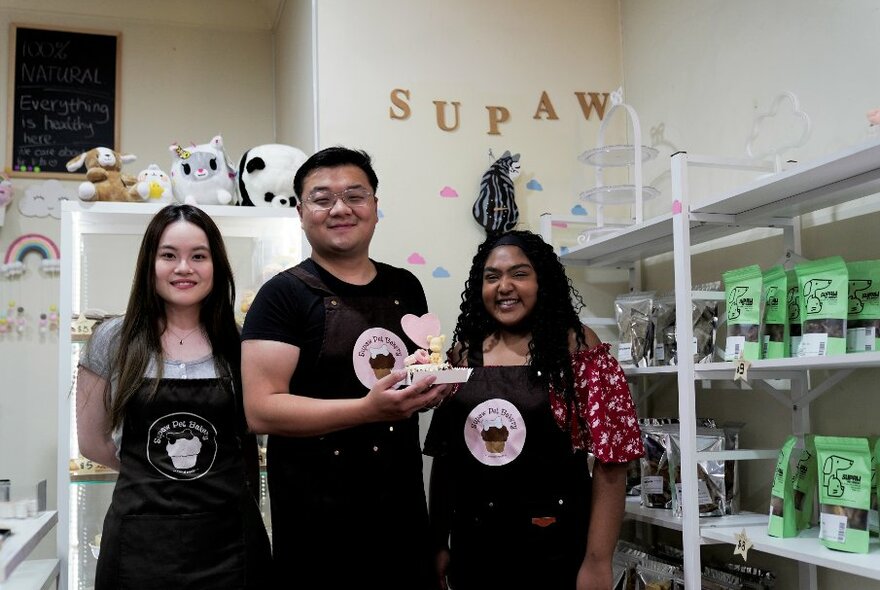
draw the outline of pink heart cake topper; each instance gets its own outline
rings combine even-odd
[[[441,327],[439,318],[434,314],[429,312],[420,317],[413,314],[406,314],[401,319],[401,325],[404,332],[411,340],[421,347],[427,346],[428,336],[439,336],[441,332]]]

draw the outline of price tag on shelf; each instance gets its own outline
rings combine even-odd
[[[741,532],[735,534],[736,545],[732,555],[741,555],[744,562],[746,562],[748,550],[753,546],[753,542],[748,537],[744,527]]]
[[[741,358],[735,361],[734,382],[740,380],[744,381],[748,381],[748,369],[750,366],[750,362]]]

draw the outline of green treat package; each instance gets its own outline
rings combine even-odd
[[[768,535],[776,537],[797,537],[798,530],[794,505],[794,499],[791,473],[790,468],[791,463],[790,459],[792,451],[797,441],[796,436],[788,436],[779,452],[771,492],[768,529]]]
[[[802,357],[846,354],[846,328],[848,312],[848,274],[845,262],[838,256],[797,264],[795,270],[798,280],[800,296],[802,333],[797,356]]]
[[[880,260],[847,262],[848,278],[848,287],[847,348],[847,353],[880,350]]]
[[[869,530],[875,533],[880,533],[880,511],[877,510],[880,508],[880,489],[878,489],[878,470],[880,470],[880,456],[877,455],[880,453],[880,437],[873,437],[868,441],[872,451],[871,502],[871,508],[869,512]]]
[[[794,506],[798,530],[811,528],[812,513],[817,483],[817,466],[814,436],[807,434],[804,438],[804,447],[801,451],[793,476]]]
[[[800,312],[801,307],[797,275],[793,269],[786,271],[787,291],[788,322],[790,339],[790,348],[787,352],[787,356],[796,357],[800,344],[802,332]]]
[[[763,273],[763,320],[761,330],[761,358],[770,359],[783,358],[788,356],[790,348],[790,332],[788,323],[787,294],[787,279],[786,272],[783,266],[777,265]]]
[[[871,500],[871,455],[866,438],[815,436],[815,445],[819,470],[819,488],[820,524],[819,537],[822,543],[829,548],[856,553],[867,553],[869,549],[868,518]]]
[[[760,359],[760,344],[759,337],[761,318],[762,273],[759,265],[751,265],[746,267],[725,272],[722,276],[726,299],[727,335],[724,360],[729,361],[740,359],[755,360]]]

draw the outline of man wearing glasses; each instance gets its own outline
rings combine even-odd
[[[428,535],[417,412],[442,401],[447,386],[432,386],[433,376],[401,389],[403,359],[417,348],[402,332],[400,321],[404,314],[422,315],[428,311],[423,288],[413,273],[369,259],[369,247],[378,219],[376,176],[367,153],[335,146],[318,152],[301,165],[293,181],[302,226],[313,253],[302,263],[277,275],[261,288],[247,314],[242,336],[242,369],[246,415],[252,431],[268,434],[268,473],[272,518],[273,555],[278,586],[302,589],[328,589],[364,587],[414,590],[436,587]]]

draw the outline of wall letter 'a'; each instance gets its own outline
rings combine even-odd
[[[399,119],[404,120],[409,118],[411,114],[411,109],[407,101],[410,99],[410,91],[407,89],[396,88],[390,94],[390,99],[393,105],[401,110],[397,114],[391,106],[389,109],[389,114],[391,119]]]
[[[489,114],[489,130],[486,134],[493,135],[500,135],[498,128],[499,124],[506,122],[510,117],[510,113],[505,107],[499,106],[485,106]]]
[[[542,119],[542,113],[546,114],[548,119],[557,121],[558,117],[546,91],[543,91],[536,111],[533,117],[535,119]]]
[[[599,99],[600,93],[592,92],[587,93],[581,92],[575,92],[584,115],[585,119],[589,120],[593,108],[595,108],[600,120],[604,119],[604,114],[607,103],[609,97],[609,93],[601,93],[602,98],[601,103]],[[590,100],[588,104],[585,94],[589,94]]]
[[[459,113],[460,102],[453,101],[451,104],[453,105],[455,117],[455,121],[452,126],[446,125],[445,110],[446,101],[433,101],[436,111],[436,119],[438,127],[442,130],[447,132],[456,130],[459,126],[460,122]]]

